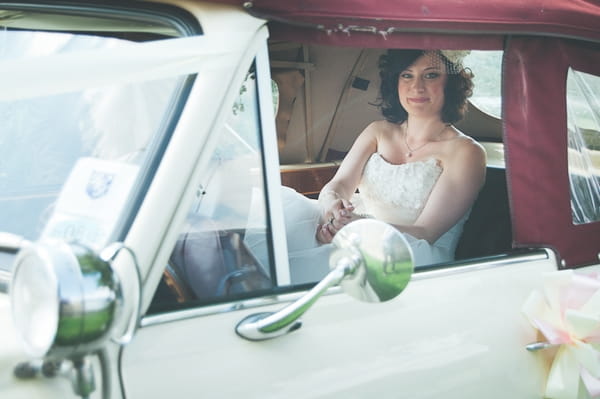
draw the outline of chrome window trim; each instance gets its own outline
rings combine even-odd
[[[518,263],[529,262],[555,258],[554,253],[549,249],[543,248],[541,249],[530,249],[483,258],[444,264],[433,265],[429,267],[417,269],[411,280],[416,281],[496,268],[514,265]],[[284,305],[294,301],[305,295],[306,291],[300,291],[286,294],[273,295],[227,303],[196,308],[172,311],[160,314],[145,316],[141,319],[140,328],[149,327],[193,318],[213,315],[273,305]],[[332,287],[323,295],[334,295],[342,292],[340,287]]]
[[[554,258],[553,252],[549,249],[543,248],[541,249],[527,249],[514,254],[502,254],[483,258],[479,258],[457,262],[454,264],[461,264],[454,267],[443,264],[429,266],[422,268],[417,268],[415,273],[412,278],[413,281],[423,280],[457,274],[489,269],[495,267],[509,266],[518,263],[535,261]]]

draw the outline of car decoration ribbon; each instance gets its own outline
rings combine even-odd
[[[237,39],[239,34],[224,32],[218,39],[205,36],[194,36],[142,42],[123,42],[109,48],[83,50],[28,57],[0,59],[0,84],[3,89],[0,93],[0,101],[14,101],[22,99],[46,96],[87,89],[156,80],[216,70],[221,71],[235,68],[241,53],[243,42]],[[221,43],[227,43],[232,45],[225,46]]]
[[[547,342],[530,345],[528,349],[537,349],[552,346],[558,346],[548,377],[545,390],[545,397],[553,399],[569,399],[578,398],[583,388],[594,398],[600,397],[600,275],[595,273],[587,274],[576,273],[571,270],[564,270],[545,274],[543,278],[543,293],[537,290],[530,294],[523,307],[523,311],[533,326],[543,334]]]

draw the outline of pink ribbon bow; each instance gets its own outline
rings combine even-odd
[[[560,345],[553,361],[546,385],[545,397],[553,399],[573,399],[579,397],[581,388],[585,388],[590,396],[594,398],[600,397],[600,277],[596,274],[584,274],[576,273],[571,270],[564,270],[545,274],[543,278],[543,293],[536,291],[532,292],[523,306],[523,311],[533,326],[540,331],[550,345]]]

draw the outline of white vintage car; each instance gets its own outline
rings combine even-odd
[[[0,1],[0,398],[374,398],[590,398],[600,394],[600,6],[597,0],[430,0],[226,1],[164,0],[152,1]],[[453,262],[414,267],[402,235],[384,223],[370,220],[353,223],[340,232],[331,256],[304,256],[292,250],[303,220],[289,220],[284,185],[313,198],[333,174],[352,142],[368,123],[379,118],[377,56],[391,48],[471,50],[464,63],[475,73],[475,90],[465,119],[456,126],[486,147],[488,162],[486,181],[468,219]]]

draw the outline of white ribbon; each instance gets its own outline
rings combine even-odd
[[[181,75],[196,73],[207,69],[228,68],[235,66],[235,57],[239,56],[243,43],[238,34],[223,34],[218,37],[195,36],[182,38],[167,39],[141,43],[125,42],[118,47],[55,54],[44,56],[10,59],[0,62],[0,100],[12,100],[56,94],[89,88],[161,79]]]
[[[523,311],[533,326],[542,333],[550,344],[560,345],[552,364],[546,386],[545,397],[553,399],[573,399],[579,396],[581,382],[591,397],[600,397],[600,280],[596,274],[585,275],[574,273],[571,269],[545,274],[543,280],[543,294],[536,290],[529,296],[523,307]]]

